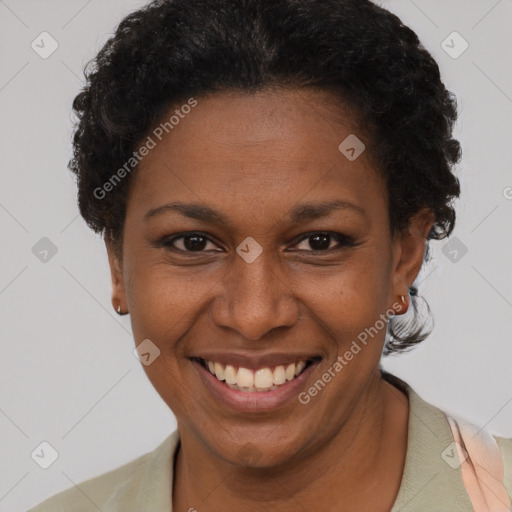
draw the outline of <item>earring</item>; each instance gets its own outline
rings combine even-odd
[[[406,300],[406,296],[402,295],[401,294],[400,298],[403,305],[404,305],[402,314],[405,314],[408,310],[408,300],[407,300],[409,297],[407,294],[407,298]]]
[[[124,312],[121,311],[121,304],[118,304],[117,309],[114,304],[113,302],[112,304],[114,308],[114,309],[118,315],[122,316],[128,314],[128,311]]]

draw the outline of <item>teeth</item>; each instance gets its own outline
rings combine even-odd
[[[286,381],[285,370],[284,366],[277,366],[274,371],[273,381],[274,385],[280,385],[284,383]]]
[[[238,371],[236,384],[240,387],[245,387],[252,388],[254,383],[254,378],[253,373],[251,370],[241,367],[240,367]]]
[[[215,362],[214,364],[214,368],[216,376],[221,381],[225,379],[225,371],[223,367],[220,363]]]
[[[287,382],[297,377],[306,367],[306,361],[302,361],[285,365],[276,366],[273,372],[270,367],[261,368],[255,371],[242,367],[237,368],[231,365],[224,365],[217,362],[205,361],[209,370],[218,380],[223,381],[231,388],[247,392],[262,392],[276,389]]]
[[[292,380],[295,376],[295,363],[292,363],[287,366],[285,374],[286,380]]]
[[[305,361],[299,361],[301,362],[297,363],[295,370],[295,376],[298,376],[304,369],[306,365]]]
[[[236,384],[237,380],[237,373],[236,369],[232,366],[231,365],[227,365],[225,371],[225,379],[226,383],[231,384],[231,385]]]
[[[273,384],[273,372],[268,368],[264,368],[256,371],[254,379],[254,383],[255,387],[266,390],[270,388]]]

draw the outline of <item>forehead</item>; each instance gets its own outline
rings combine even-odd
[[[172,127],[149,134],[156,144],[141,161],[133,178],[127,210],[144,214],[148,210],[176,200],[206,204],[235,217],[244,214],[262,216],[266,212],[287,210],[303,200],[341,200],[350,201],[370,209],[386,208],[385,185],[364,150],[355,160],[347,158],[346,146],[354,146],[357,152],[361,151],[360,141],[366,145],[370,143],[359,130],[353,118],[334,94],[325,91],[303,90],[269,90],[253,94],[225,93],[196,98],[197,106],[178,112],[180,105],[173,107],[163,121],[167,121],[174,115]],[[153,134],[163,132],[159,138]]]

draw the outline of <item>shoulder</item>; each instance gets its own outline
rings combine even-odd
[[[431,488],[431,506],[436,499],[439,505],[449,503],[453,510],[466,510],[472,505],[468,500],[479,502],[484,499],[506,503],[512,498],[512,439],[498,436],[443,408],[438,407],[424,400],[411,386],[394,375],[383,372],[383,377],[408,396],[410,405],[408,447],[404,476],[408,476],[406,483],[416,492],[425,494],[422,490],[425,481],[418,481],[417,474],[422,471],[441,476]],[[407,504],[413,492],[403,490],[399,505]]]
[[[27,512],[91,512],[117,510],[126,503],[133,504],[137,502],[141,488],[152,473],[161,471],[167,459],[175,450],[178,438],[178,431],[176,430],[151,452],[146,453],[131,461],[114,469],[79,483],[47,499]]]
[[[142,475],[150,454],[144,454],[144,455],[124,465],[73,486],[47,499],[43,502],[28,511],[29,512],[96,512],[108,502],[115,490],[121,486],[125,486],[127,482],[132,482]]]
[[[512,438],[506,438],[498,436],[493,436],[496,441],[500,451],[502,457],[504,469],[504,484],[510,497],[512,498]]]
[[[499,503],[508,502],[512,497],[512,438],[506,438],[498,436],[459,417],[457,420],[452,416],[445,414],[451,427],[455,442],[460,446],[456,449],[460,452],[462,474],[465,480],[468,490],[471,494],[485,495],[485,499],[489,502],[497,499]],[[472,481],[479,484],[472,485]]]

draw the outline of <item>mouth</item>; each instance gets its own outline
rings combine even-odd
[[[290,354],[279,355],[275,354],[259,359],[234,355],[228,356],[224,354],[218,356],[224,362],[214,361],[213,353],[211,359],[193,356],[189,358],[204,388],[208,393],[208,400],[214,399],[213,404],[221,405],[231,411],[250,414],[273,413],[284,407],[289,407],[296,403],[301,391],[313,377],[315,370],[321,363],[323,357],[315,356],[308,359],[306,355],[297,356],[297,361],[290,360]],[[274,363],[284,363],[273,366],[266,366]]]
[[[199,357],[191,358],[198,363],[217,380],[233,390],[244,393],[266,392],[270,392],[287,386],[290,382],[300,378],[311,366],[320,361],[321,357],[313,357],[309,359],[273,366],[264,366],[254,369],[246,368],[242,366],[221,363],[216,361],[212,361]]]

